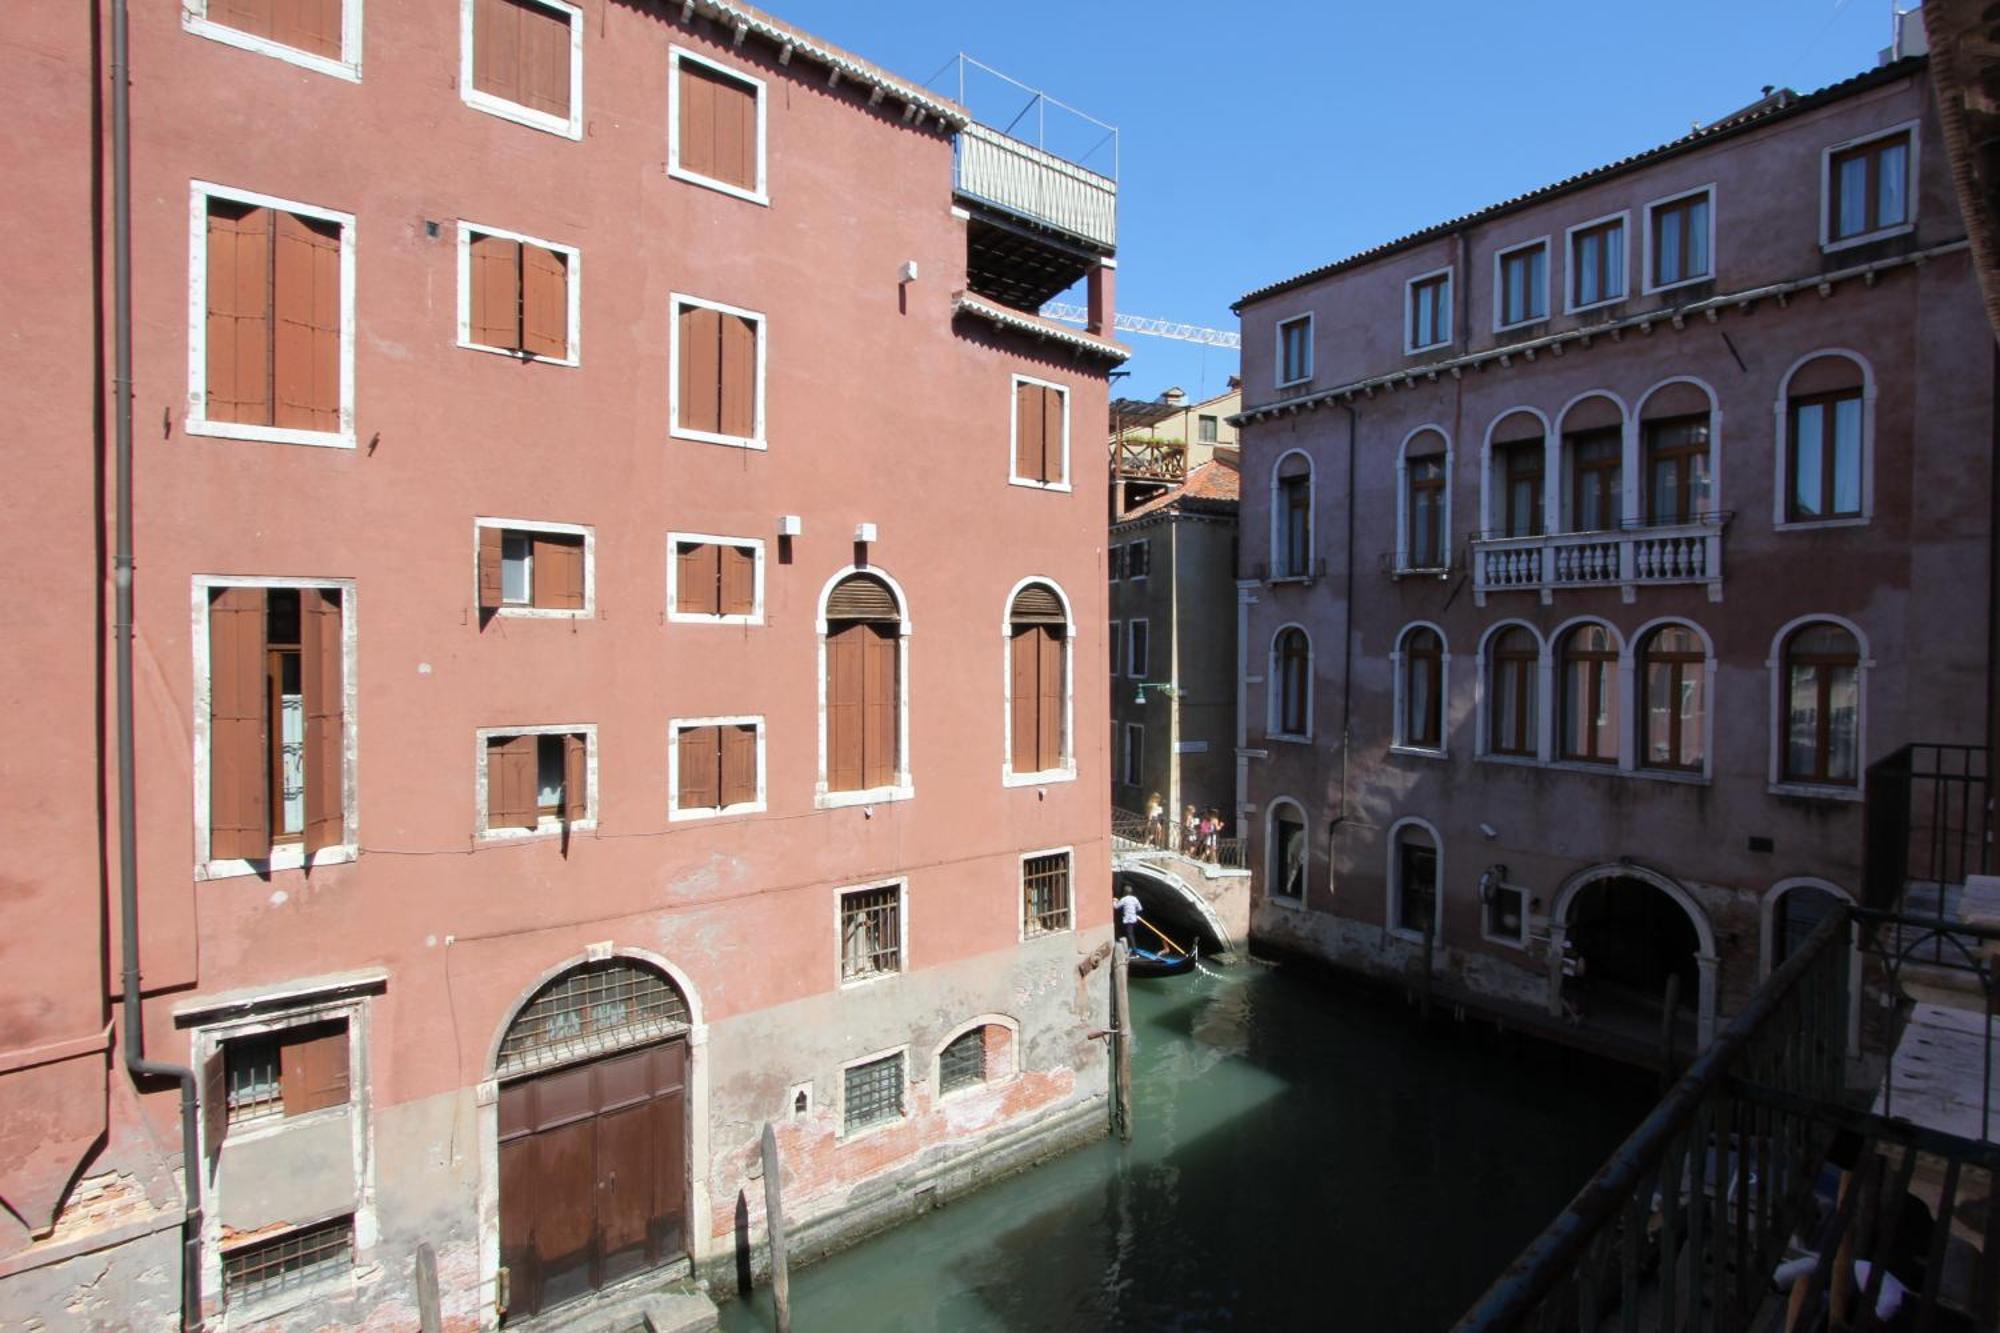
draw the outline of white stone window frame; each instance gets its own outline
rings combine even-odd
[[[1070,844],[1027,851],[1018,854],[1016,879],[1017,919],[1017,940],[1022,943],[1059,936],[1074,935],[1078,931],[1076,881],[1077,867],[1074,845]],[[1045,930],[1030,936],[1027,930],[1026,890],[1027,863],[1031,860],[1055,855],[1067,856],[1069,869],[1068,906],[1069,925],[1059,930]]]
[[[1780,378],[1774,404],[1774,467],[1773,528],[1777,531],[1810,531],[1833,528],[1863,526],[1872,522],[1875,503],[1874,473],[1878,384],[1870,360],[1858,351],[1842,347],[1825,347],[1808,352],[1793,361]],[[1860,369],[1862,383],[1860,461],[1860,514],[1798,521],[1789,518],[1791,443],[1790,385],[1799,371],[1809,364],[1823,358],[1841,358],[1852,362]]]
[[[1316,715],[1315,708],[1315,650],[1310,630],[1300,621],[1286,621],[1272,631],[1267,650],[1266,740],[1309,745],[1314,741]],[[1280,640],[1288,630],[1298,630],[1303,636],[1306,644],[1305,693],[1303,703],[1306,728],[1302,734],[1282,731],[1283,682],[1279,652]]]
[[[579,609],[546,608],[529,605],[504,603],[492,610],[494,615],[507,618],[587,620],[595,617],[595,529],[588,525],[499,517],[476,517],[473,550],[473,604],[477,607],[479,596],[479,533],[489,528],[506,532],[542,533],[580,537],[583,543],[584,563],[584,606]]]
[[[1593,775],[1633,774],[1636,748],[1636,721],[1633,717],[1632,660],[1630,641],[1610,618],[1596,614],[1582,614],[1567,618],[1550,631],[1544,643],[1542,657],[1546,667],[1547,692],[1537,721],[1542,733],[1539,746],[1547,768]],[[1617,751],[1612,762],[1570,759],[1562,755],[1560,728],[1563,680],[1563,648],[1571,633],[1592,625],[1605,629],[1615,644],[1617,656],[1609,684],[1620,722],[1613,737]]]
[[[1021,1072],[1021,1042],[1019,1021],[1005,1014],[985,1013],[970,1019],[949,1030],[933,1048],[930,1060],[930,1074],[936,1103],[954,1102],[1005,1087],[1015,1081]],[[944,1052],[955,1041],[971,1031],[982,1031],[989,1027],[1001,1027],[1009,1033],[1009,1068],[997,1074],[988,1068],[985,1076],[976,1084],[948,1091],[943,1088],[941,1063]]]
[[[1074,698],[1075,694],[1077,630],[1076,621],[1068,594],[1054,578],[1044,575],[1033,575],[1019,579],[1005,595],[1001,625],[1002,677],[1002,735],[1004,739],[1001,781],[1004,788],[1074,781],[1077,777]],[[1013,622],[1009,616],[1016,598],[1024,588],[1034,584],[1044,585],[1054,592],[1062,605],[1065,622],[1062,648],[1063,694],[1061,726],[1063,763],[1056,768],[1018,773],[1013,768],[1012,741],[1013,674]]]
[[[1620,741],[1620,770],[1624,775],[1650,780],[1703,786],[1713,781],[1715,760],[1715,731],[1718,664],[1714,642],[1704,627],[1685,615],[1666,615],[1647,620],[1626,637],[1620,653],[1620,682],[1626,726]],[[1647,766],[1642,760],[1641,730],[1645,720],[1639,715],[1644,647],[1658,629],[1678,627],[1692,631],[1703,647],[1702,682],[1703,689],[1702,764],[1698,771],[1675,770]]]
[[[1390,937],[1420,944],[1424,937],[1421,931],[1403,925],[1400,920],[1402,893],[1401,839],[1404,830],[1414,828],[1423,830],[1431,840],[1436,866],[1433,907],[1433,938],[1441,943],[1444,937],[1444,911],[1447,862],[1445,844],[1435,825],[1420,816],[1409,815],[1398,818],[1389,827],[1386,840],[1388,856],[1387,875],[1388,899],[1385,912],[1385,930]]]
[[[1876,662],[1872,655],[1868,636],[1854,620],[1834,613],[1814,611],[1789,620],[1774,634],[1766,664],[1769,680],[1767,792],[1771,794],[1856,804],[1865,800],[1869,759],[1867,732],[1870,711],[1869,678]],[[1850,785],[1810,783],[1784,779],[1783,772],[1787,714],[1786,705],[1785,646],[1796,631],[1812,623],[1830,623],[1852,635],[1857,650],[1856,683],[1857,710],[1856,727],[1856,780]]]
[[[1318,535],[1317,512],[1317,466],[1312,456],[1305,448],[1295,446],[1284,451],[1272,464],[1269,481],[1269,523],[1268,572],[1272,583],[1310,582],[1315,576],[1311,571],[1315,568]],[[1282,501],[1284,476],[1282,470],[1287,461],[1295,456],[1304,460],[1306,466],[1307,514],[1306,550],[1303,555],[1305,575],[1279,574],[1284,562],[1285,509]]]
[[[1621,447],[1620,460],[1620,512],[1628,521],[1638,514],[1642,497],[1643,450],[1638,417],[1618,393],[1602,388],[1590,388],[1571,397],[1555,415],[1553,428],[1545,435],[1545,516],[1545,523],[1550,533],[1580,533],[1573,510],[1575,462],[1568,444],[1570,415],[1575,409],[1593,399],[1603,399],[1618,409]],[[1715,484],[1716,459],[1711,450],[1710,468],[1711,486]],[[1717,427],[1711,412],[1711,437]]]
[[[767,770],[766,721],[764,715],[724,715],[720,716],[671,718],[668,725],[668,822],[678,822],[761,813],[767,810]],[[683,808],[679,801],[679,742],[681,731],[704,726],[728,727],[753,725],[755,732],[756,769],[756,795],[752,801],[709,807]]]
[[[762,79],[684,46],[672,44],[669,50],[668,77],[668,153],[667,174],[671,177],[766,207],[770,206],[767,145],[767,131],[770,104],[767,83]],[[681,165],[679,110],[681,67],[686,62],[695,63],[754,90],[757,110],[757,185],[750,190],[688,169]]]
[[[912,623],[908,598],[899,582],[876,566],[848,565],[835,572],[823,585],[816,607],[817,674],[817,767],[815,789],[815,808],[826,809],[873,805],[911,799],[915,797],[910,719],[910,683]],[[890,591],[898,607],[898,760],[893,783],[889,786],[837,792],[829,790],[829,749],[827,683],[827,605],[831,592],[841,581],[858,572],[880,580]]]
[[[1399,444],[1396,465],[1396,517],[1395,576],[1399,578],[1414,575],[1449,573],[1453,560],[1452,530],[1454,479],[1454,446],[1451,434],[1443,424],[1433,422],[1420,425],[1410,430]],[[1431,567],[1414,567],[1409,562],[1410,540],[1409,523],[1410,501],[1409,476],[1410,444],[1425,433],[1435,433],[1444,443],[1443,460],[1444,480],[1440,521],[1442,525],[1441,553],[1445,559],[1442,570]]]
[[[493,739],[526,735],[584,735],[586,747],[586,800],[584,817],[568,824],[570,832],[590,831],[596,829],[600,810],[598,737],[596,724],[576,723],[486,727],[475,730],[475,840],[479,843],[494,843],[561,836],[565,823],[559,816],[543,815],[535,828],[489,828],[488,742]]]
[[[1547,322],[1551,313],[1549,287],[1555,265],[1551,244],[1551,233],[1495,249],[1492,260],[1493,302],[1492,331],[1496,333],[1508,332]],[[1541,280],[1537,293],[1530,293],[1539,303],[1539,312],[1508,323],[1505,319],[1505,266],[1508,259],[1538,249],[1542,252],[1543,262]]]
[[[1628,513],[1636,519],[1643,517],[1649,496],[1645,483],[1647,405],[1656,393],[1675,384],[1689,384],[1703,391],[1708,401],[1709,435],[1708,443],[1710,498],[1706,513],[1719,516],[1724,510],[1724,454],[1722,448],[1724,421],[1720,395],[1709,381],[1693,375],[1677,374],[1661,380],[1649,387],[1636,401],[1630,416],[1630,437],[1624,479]],[[1721,600],[1721,584],[1712,584],[1709,595],[1712,602]]]
[[[836,1070],[835,1087],[837,1103],[835,1118],[835,1144],[839,1146],[856,1143],[909,1123],[913,1116],[914,1077],[910,1055],[912,1045],[905,1043],[875,1051],[863,1056],[842,1062]],[[902,1113],[850,1131],[847,1127],[846,1082],[848,1070],[900,1056],[902,1064]]]
[[[582,9],[563,0],[518,0],[566,17],[570,35],[570,109],[566,120],[475,88],[474,28],[476,0],[460,0],[461,54],[459,84],[463,104],[496,117],[576,141],[583,137],[584,111],[583,50],[584,30]]]
[[[1448,759],[1451,716],[1449,687],[1451,655],[1448,636],[1439,622],[1418,620],[1407,623],[1398,634],[1390,657],[1392,668],[1392,753],[1428,759]],[[1411,635],[1426,629],[1436,634],[1440,647],[1440,664],[1438,690],[1440,722],[1438,743],[1435,747],[1412,744],[1408,738],[1407,673],[1408,655],[1404,647]]]
[[[211,0],[182,0],[182,26],[186,32],[241,49],[275,58],[300,67],[357,84],[362,76],[363,0],[343,0],[340,55],[337,59],[322,56],[235,28],[208,17]]]
[[[1264,860],[1266,889],[1263,896],[1264,902],[1293,911],[1307,911],[1310,898],[1312,860],[1310,826],[1303,804],[1293,796],[1281,794],[1274,797],[1267,803],[1264,814]],[[1277,827],[1280,810],[1287,807],[1295,814],[1300,828],[1304,860],[1299,894],[1295,897],[1278,892],[1275,887],[1281,880]]]
[[[833,968],[835,988],[839,991],[852,991],[877,985],[904,976],[913,970],[910,949],[910,902],[909,881],[907,876],[837,885],[833,892]],[[898,941],[898,967],[893,971],[880,971],[849,979],[844,972],[845,928],[843,906],[845,898],[852,894],[876,892],[892,889],[897,893]]]
[[[348,578],[271,578],[252,576],[195,575],[192,584],[192,633],[194,676],[193,765],[195,860],[194,877],[198,882],[247,875],[267,876],[283,871],[355,861],[359,852],[359,735],[357,674],[358,640],[355,580]],[[307,855],[301,843],[273,844],[269,858],[211,858],[210,810],[212,705],[210,689],[209,591],[230,586],[269,589],[337,589],[341,592],[343,695],[343,836],[340,843]]]
[[[1916,229],[1920,203],[1920,121],[1914,118],[1827,146],[1821,149],[1819,180],[1819,246],[1823,253],[1833,253],[1912,232]],[[1905,196],[1907,203],[1907,219],[1902,223],[1838,239],[1832,237],[1833,158],[1838,154],[1900,136],[1906,138],[1907,150]]]
[[[1316,353],[1315,314],[1308,311],[1278,319],[1275,325],[1274,358],[1273,368],[1274,388],[1283,389],[1309,383],[1314,376]],[[1285,330],[1302,322],[1305,328],[1304,349],[1304,373],[1296,378],[1285,378]]]
[[[766,575],[765,544],[762,539],[693,532],[674,531],[667,534],[666,560],[667,598],[667,618],[669,623],[711,625],[764,625],[766,612]],[[751,613],[714,615],[679,610],[680,590],[678,584],[678,546],[684,543],[730,546],[751,551],[753,560],[753,603]]]
[[[1008,484],[1038,490],[1067,493],[1073,490],[1071,467],[1071,394],[1067,386],[1029,375],[1013,373],[1010,378]],[[1019,462],[1018,445],[1020,419],[1018,390],[1023,383],[1057,391],[1062,401],[1062,464],[1060,480],[1047,482],[1019,475],[1015,470]]]
[[[1144,749],[1145,727],[1143,723],[1125,722],[1120,755],[1121,785],[1137,788],[1144,786]],[[1135,739],[1138,747],[1137,760],[1135,764],[1133,748]]]
[[[1634,256],[1629,209],[1622,209],[1568,226],[1564,231],[1564,297],[1563,314],[1576,315],[1594,311],[1626,301],[1631,297],[1631,267]],[[1623,242],[1624,257],[1618,293],[1589,303],[1576,303],[1576,237],[1578,233],[1598,228],[1612,223],[1618,224]]]
[[[1716,239],[1717,235],[1718,203],[1715,182],[1711,182],[1648,201],[1643,207],[1641,294],[1647,296],[1673,291],[1699,283],[1715,281],[1719,265]],[[1700,195],[1707,195],[1707,248],[1708,266],[1706,272],[1667,283],[1654,283],[1653,218],[1655,211],[1665,206],[1675,204]]]
[[[189,435],[249,441],[353,449],[356,443],[355,408],[355,255],[356,225],[354,215],[265,194],[197,180],[190,184],[189,316],[189,377],[187,414],[183,426]],[[336,225],[340,228],[339,279],[341,304],[339,366],[340,382],[338,428],[330,432],[212,420],[206,417],[207,319],[207,222],[210,199],[282,211]]]
[[[461,219],[458,224],[456,338],[458,347],[501,355],[517,361],[566,367],[580,366],[581,258],[578,248],[530,235]],[[539,247],[566,256],[566,356],[558,358],[476,342],[472,337],[472,300],[471,245],[475,236],[489,236]]]
[[[769,355],[769,322],[765,313],[680,292],[672,292],[670,296],[669,325],[670,360],[669,371],[669,434],[673,438],[761,451],[768,449],[766,410],[766,380]],[[683,427],[680,421],[680,311],[686,306],[713,310],[725,315],[751,320],[756,326],[756,348],[752,435],[740,436]]]
[[[1558,472],[1552,475],[1550,454],[1560,449],[1547,415],[1537,408],[1526,404],[1518,404],[1497,412],[1489,420],[1480,447],[1480,532],[1484,534],[1501,538],[1506,492],[1503,476],[1496,484],[1496,474],[1501,462],[1495,450],[1495,436],[1499,427],[1517,416],[1530,416],[1539,424],[1544,449],[1542,515],[1544,534],[1559,530],[1560,508],[1557,487],[1549,484],[1553,475],[1559,475],[1559,451],[1556,460]]]
[[[1482,941],[1525,952],[1529,945],[1529,927],[1534,895],[1528,886],[1494,878],[1489,888],[1482,876],[1478,918]],[[1520,898],[1519,927],[1514,935],[1495,933],[1489,929],[1488,910],[1490,906],[1485,896],[1488,891],[1517,893]]]
[[[1455,333],[1454,287],[1456,279],[1454,266],[1448,265],[1411,276],[1404,283],[1402,318],[1403,324],[1403,351],[1406,356],[1419,354],[1452,345]],[[1446,283],[1442,308],[1444,312],[1441,336],[1431,343],[1418,344],[1415,340],[1415,326],[1413,297],[1416,286],[1441,276],[1445,278]]]
[[[1527,766],[1541,766],[1550,763],[1550,734],[1549,717],[1552,701],[1551,638],[1545,637],[1531,621],[1517,617],[1508,617],[1489,625],[1479,639],[1475,655],[1474,757],[1481,762]],[[1532,754],[1511,754],[1494,752],[1491,747],[1492,673],[1494,665],[1491,645],[1503,632],[1512,627],[1527,629],[1537,645],[1536,677],[1533,685],[1535,750]]]
[[[1151,559],[1150,538],[1138,538],[1124,544],[1125,551],[1124,566],[1128,571],[1124,577],[1124,581],[1133,582],[1143,582],[1149,580]],[[1143,549],[1147,552],[1144,569],[1136,573],[1130,572],[1130,552],[1135,549]]]

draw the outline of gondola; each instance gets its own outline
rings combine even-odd
[[[1132,976],[1147,977],[1179,975],[1194,970],[1196,960],[1192,953],[1178,953],[1158,952],[1135,944],[1129,951],[1129,971]]]

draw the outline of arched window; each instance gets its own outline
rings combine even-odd
[[[1436,928],[1440,879],[1439,852],[1435,838],[1428,828],[1414,821],[1406,821],[1393,829],[1391,854],[1391,930],[1421,936]]]
[[[1398,727],[1398,743],[1415,748],[1442,749],[1443,643],[1437,631],[1424,625],[1406,631],[1401,646],[1401,714]]]
[[[1582,624],[1564,635],[1560,647],[1559,707],[1561,756],[1566,760],[1611,764],[1617,762],[1618,708],[1617,668],[1618,646],[1609,629],[1599,624]]]
[[[1489,726],[1489,751],[1494,754],[1531,757],[1537,755],[1537,674],[1540,652],[1532,633],[1521,625],[1509,626],[1494,638],[1489,654],[1489,676],[1487,698]]]
[[[1276,734],[1294,738],[1309,737],[1310,659],[1310,643],[1303,629],[1289,627],[1280,631],[1273,644],[1272,728]]]
[[[1707,705],[1706,690],[1706,653],[1700,637],[1687,626],[1665,625],[1651,632],[1640,645],[1638,670],[1639,760],[1641,767],[1698,772],[1704,767]]]
[[[1807,522],[1863,516],[1864,508],[1864,382],[1861,367],[1845,356],[1819,356],[1796,369],[1788,379],[1785,419],[1785,522]]]
[[[865,791],[896,786],[901,768],[901,689],[899,653],[903,618],[896,597],[882,579],[856,572],[841,580],[828,593],[825,616],[826,782],[828,792]]]
[[[1842,904],[1843,898],[1828,889],[1808,884],[1800,884],[1783,890],[1772,908],[1770,967],[1776,969],[1799,948],[1822,921]]]
[[[1273,803],[1268,850],[1271,895],[1302,904],[1307,891],[1308,851],[1304,818],[1296,804],[1287,799]]]
[[[1008,675],[1010,732],[1009,745],[1009,775],[1039,775],[1068,768],[1066,726],[1068,625],[1063,603],[1055,587],[1037,581],[1021,588],[1010,605]]]
[[[1782,773],[1786,781],[1836,785],[1854,785],[1859,777],[1860,655],[1854,636],[1838,624],[1814,621],[1795,630],[1785,641],[1782,660],[1786,710]]]
[[[1505,537],[1535,536],[1543,533],[1545,450],[1543,435],[1538,434],[1495,443],[1494,448],[1495,480],[1499,495],[1497,535]]]
[[[583,963],[545,984],[517,1014],[502,1039],[496,1064],[496,1075],[505,1078],[661,1040],[690,1030],[688,1004],[670,979],[647,966],[623,957]]]
[[[1280,461],[1274,491],[1272,576],[1279,578],[1309,577],[1312,572],[1312,465],[1305,454],[1293,452]]]
[[[1402,526],[1403,538],[1400,567],[1411,571],[1448,568],[1447,501],[1448,448],[1442,433],[1426,428],[1413,434],[1404,444],[1403,482],[1404,486]]]
[[[1700,521],[1713,511],[1713,470],[1711,456],[1711,405],[1707,392],[1691,382],[1679,381],[1664,385],[1649,396],[1643,409],[1644,513],[1649,526],[1681,525]]]

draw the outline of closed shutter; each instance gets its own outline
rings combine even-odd
[[[303,765],[305,777],[305,850],[309,853],[345,842],[344,731],[344,691],[342,607],[339,593],[322,589],[300,590],[301,624],[301,670],[305,727]]]
[[[758,330],[755,321],[738,315],[722,315],[720,321],[720,433],[741,438],[755,437],[756,432],[756,370]]]
[[[499,609],[503,601],[503,584],[502,569],[504,542],[504,531],[498,527],[482,525],[478,529],[478,590],[479,606],[482,611]]]
[[[1032,626],[1014,628],[1010,645],[1010,751],[1012,768],[1016,772],[1038,771],[1037,747],[1039,734],[1037,673],[1038,669],[1037,628]]]
[[[1016,387],[1014,476],[1028,480],[1040,480],[1043,451],[1042,433],[1044,420],[1041,405],[1041,386],[1019,382]]]
[[[201,1096],[205,1152],[212,1180],[218,1163],[220,1150],[227,1135],[228,1121],[227,1064],[224,1045],[218,1042],[203,1063],[201,1073]]]
[[[272,15],[271,36],[280,43],[330,59],[340,59],[343,0],[268,0]]]
[[[287,1036],[280,1047],[280,1083],[286,1117],[334,1106],[346,1105],[350,1097],[349,1029],[344,1021],[336,1024],[315,1025],[296,1036]]]
[[[276,216],[274,282],[273,425],[293,429],[331,431],[339,428],[340,386],[340,353],[339,226],[279,211]]]
[[[521,34],[521,18],[519,6],[511,0],[475,0],[473,48],[474,61],[473,86],[479,91],[517,103],[522,103],[522,91],[519,85]]]
[[[271,289],[271,211],[213,199],[209,204],[206,241],[206,332],[205,417],[210,420],[260,424],[270,423]]]
[[[211,593],[209,612],[210,664],[210,856],[214,859],[262,859],[269,856],[269,757],[265,693],[266,593],[258,588],[224,588]]]
[[[857,574],[844,580],[829,593],[826,615],[828,621],[856,620],[900,622],[900,614],[893,595],[885,584],[874,578]]]
[[[493,738],[488,741],[487,773],[488,829],[535,828],[539,823],[538,776],[538,737],[532,734]]]
[[[1017,594],[1009,611],[1009,620],[1016,624],[1028,623],[1066,625],[1066,619],[1061,601],[1057,593],[1046,584],[1034,583],[1026,586]]]
[[[563,819],[571,825],[589,818],[588,748],[587,737],[582,734],[570,733],[562,737],[564,758]]]
[[[1042,423],[1041,435],[1042,449],[1040,479],[1045,482],[1060,483],[1064,481],[1064,397],[1059,391],[1044,386],[1041,397]]]
[[[266,37],[272,36],[274,0],[209,0],[207,13],[212,20],[240,31]]]
[[[568,280],[567,257],[542,247],[528,244],[521,247],[522,317],[521,349],[534,355],[560,359],[568,357]]]
[[[584,543],[581,536],[538,534],[532,538],[534,578],[532,591],[535,606],[548,609],[579,610],[584,609]]]
[[[520,104],[561,120],[569,120],[571,105],[571,28],[569,15],[523,0],[514,0],[520,16],[519,73]]]
[[[871,636],[868,624],[847,624],[831,630],[827,637],[827,718],[828,788],[833,791],[859,790],[863,785],[863,723],[865,652],[863,642]]]
[[[681,169],[754,192],[757,187],[757,100],[755,88],[691,60],[679,63],[680,98],[678,136]]]
[[[720,769],[720,740],[716,726],[686,727],[678,733],[678,803],[682,810],[716,808],[721,802]]]
[[[721,728],[721,805],[728,806],[754,802],[757,797],[757,752],[756,729],[754,725],[727,725]]]
[[[714,151],[716,83],[701,67],[690,61],[681,61],[677,66],[679,85],[678,123],[676,127],[679,166],[685,171],[719,180]]]
[[[679,364],[679,424],[684,429],[713,433],[721,433],[721,314],[715,310],[696,306],[682,306],[678,316]]]
[[[676,553],[676,608],[679,614],[700,615],[720,615],[719,593],[718,547],[704,543],[680,543]]]
[[[1063,725],[1065,687],[1064,676],[1064,630],[1043,624],[1033,632],[1038,648],[1038,745],[1040,770],[1054,770],[1064,764]]]
[[[520,349],[520,242],[485,234],[473,234],[470,243],[470,340],[478,344],[512,350]]]
[[[893,786],[896,779],[898,746],[897,635],[895,627],[878,624],[867,625],[864,641],[865,651],[864,785],[870,788]]]
[[[755,566],[755,549],[723,544],[718,549],[720,565],[720,615],[750,615],[754,613]]]

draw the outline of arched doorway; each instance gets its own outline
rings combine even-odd
[[[1674,997],[1676,1045],[1685,1051],[1705,1047],[1714,1035],[1716,955],[1712,930],[1704,912],[1681,885],[1659,872],[1621,864],[1591,868],[1572,877],[1559,893],[1552,916],[1560,927],[1564,957],[1561,991],[1565,1005],[1590,1025],[1650,1042],[1659,1040],[1670,988]]]
[[[509,1022],[496,1054],[500,1259],[507,1317],[529,1316],[682,1257],[687,1251],[689,1186],[686,1099],[690,1007],[672,978],[636,959],[612,956],[571,966],[540,986]]]

